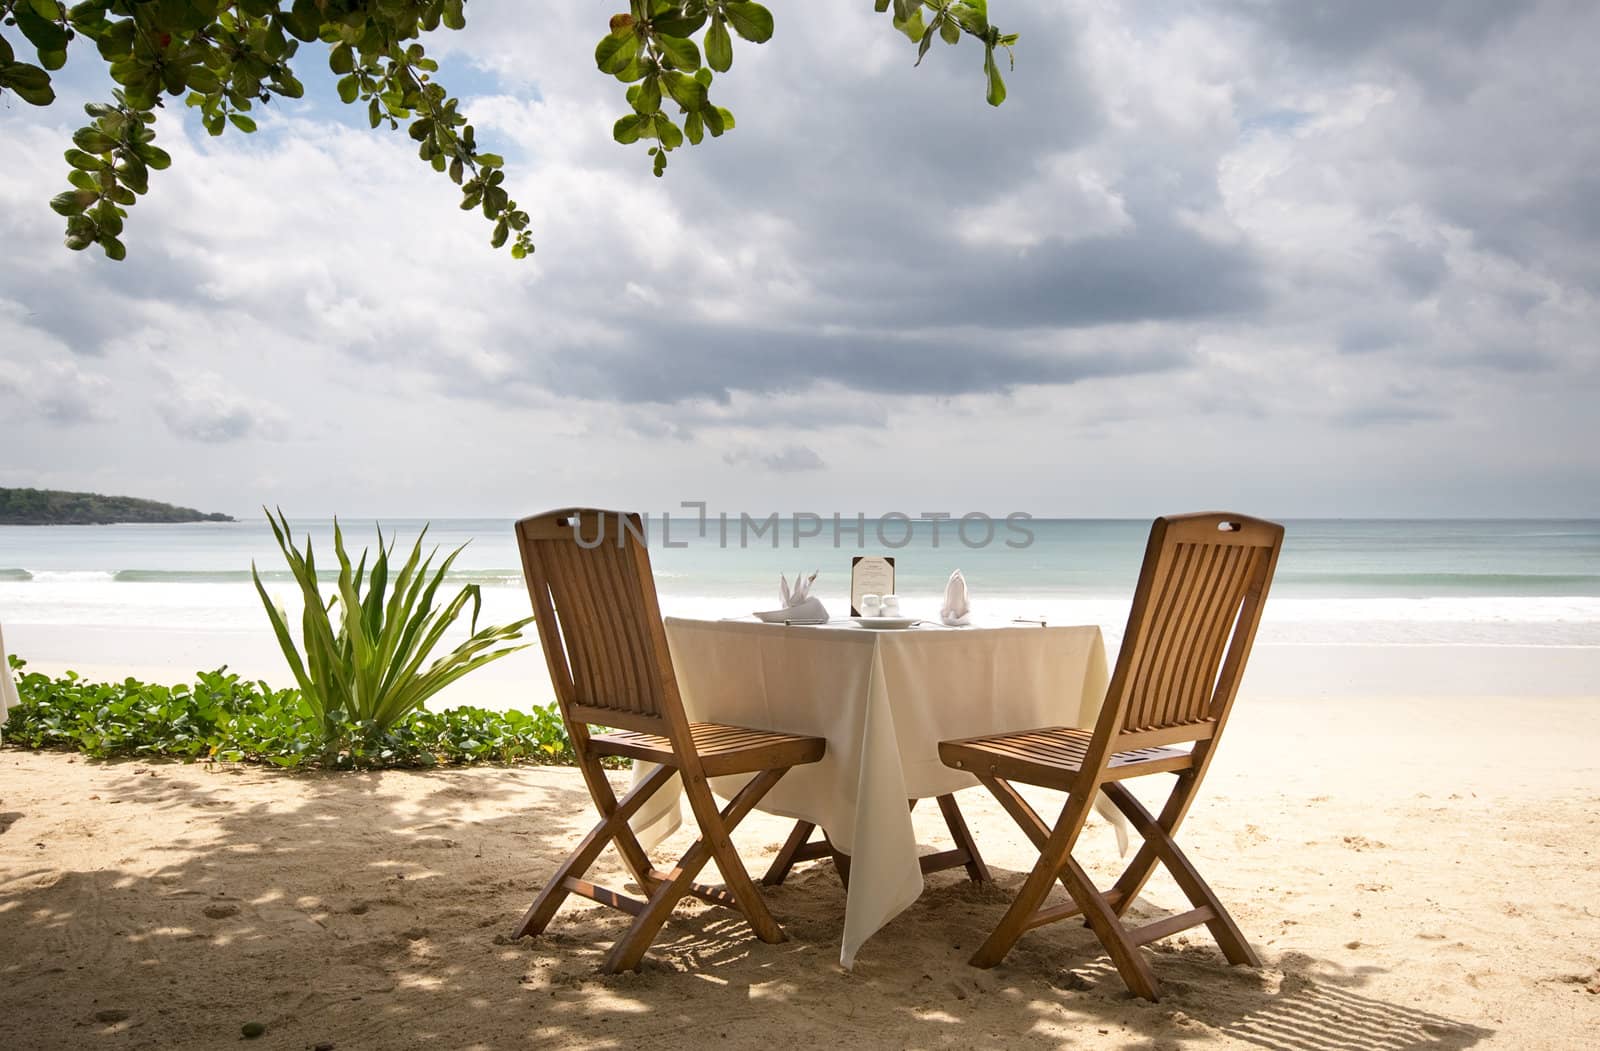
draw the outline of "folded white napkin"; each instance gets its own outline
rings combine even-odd
[[[798,574],[792,589],[785,575],[780,577],[780,605],[785,618],[798,622],[825,622],[829,620],[829,616],[821,601],[810,594],[810,589],[817,576],[817,572],[813,572],[809,577]]]
[[[961,570],[958,569],[952,572],[948,582],[941,610],[941,621],[948,626],[964,626],[970,624],[970,605],[967,586]]]
[[[815,581],[817,573],[813,572],[809,578],[797,573],[796,581],[792,591],[785,575],[780,577],[780,605],[784,608],[789,608],[800,604],[809,596],[811,584]]]

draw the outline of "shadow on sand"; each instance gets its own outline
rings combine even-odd
[[[239,773],[129,762],[97,768],[110,836],[125,822],[161,815],[188,831],[154,847],[127,830],[132,855],[110,869],[62,872],[30,863],[26,812],[0,814],[0,1045],[17,1048],[213,1048],[236,1043],[243,1021],[267,1024],[260,1048],[448,1048],[744,1046],[822,1039],[834,1045],[1055,1047],[1081,1040],[1099,1046],[1169,1048],[1229,1042],[1283,1051],[1470,1049],[1491,1031],[1370,995],[1378,970],[1350,971],[1295,953],[1279,954],[1263,972],[1228,967],[1206,938],[1156,948],[1166,997],[1157,1005],[1129,997],[1089,931],[1069,923],[1032,933],[992,972],[968,968],[964,959],[998,919],[1022,874],[996,868],[997,887],[968,884],[957,872],[932,876],[923,898],[872,939],[852,974],[836,964],[843,894],[828,865],[802,866],[768,898],[790,940],[764,946],[729,912],[686,903],[667,925],[640,973],[608,977],[595,970],[626,918],[586,903],[568,904],[544,938],[513,943],[504,937],[559,856],[590,825],[590,803],[575,774],[523,769],[391,774],[285,775],[255,769]],[[777,846],[744,833],[740,848],[756,873]],[[294,792],[239,790],[289,780]],[[625,882],[613,864],[605,878]]]

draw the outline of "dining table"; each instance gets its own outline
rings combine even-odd
[[[1018,625],[947,627],[930,623],[899,630],[870,629],[853,620],[807,625],[668,617],[664,627],[688,719],[826,738],[828,748],[822,761],[792,768],[761,802],[760,810],[812,823],[824,830],[834,849],[850,856],[839,962],[850,969],[863,943],[920,896],[925,882],[908,800],[947,795],[979,784],[972,774],[946,766],[938,756],[938,742],[1047,726],[1093,727],[1107,688],[1107,660],[1099,626]],[[633,828],[648,849],[681,825],[682,788],[676,778],[631,819]],[[1126,849],[1127,827],[1119,812],[1108,806],[1096,807]],[[731,799],[749,777],[712,778],[713,792]]]

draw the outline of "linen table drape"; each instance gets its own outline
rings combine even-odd
[[[1107,688],[1107,663],[1099,627],[1014,627],[885,631],[833,626],[808,627],[667,618],[666,631],[688,718],[827,738],[828,750],[823,761],[792,769],[763,800],[761,810],[814,822],[852,859],[840,960],[848,968],[865,940],[920,896],[923,884],[908,799],[941,795],[978,784],[970,774],[943,766],[936,747],[943,740],[1055,725],[1092,726]],[[632,820],[647,848],[678,828],[680,793],[676,780]],[[725,798],[735,794],[747,778],[714,778],[712,789]]]

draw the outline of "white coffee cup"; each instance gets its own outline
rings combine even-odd
[[[882,598],[879,594],[873,593],[862,594],[861,601],[861,616],[875,617],[881,614],[883,605]]]

